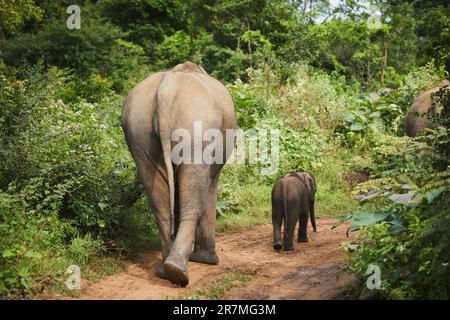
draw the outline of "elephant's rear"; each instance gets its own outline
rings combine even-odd
[[[433,124],[428,118],[427,112],[432,115],[436,115],[441,113],[441,107],[437,106],[433,100],[432,96],[438,91],[445,87],[450,91],[450,82],[447,80],[443,80],[440,84],[429,89],[418,96],[413,103],[410,108],[407,112],[405,116],[405,131],[408,136],[413,137],[420,133],[424,132],[426,128],[432,128]]]
[[[137,158],[144,159],[151,157],[150,152],[157,154],[161,150],[155,150],[155,146],[150,139],[155,138],[155,129],[153,123],[155,107],[155,93],[163,77],[163,73],[157,73],[150,76],[136,85],[128,95],[123,104],[121,120],[122,127],[128,146],[133,157],[136,161]]]
[[[136,86],[130,93],[125,101],[122,116],[122,126],[129,147],[157,218],[163,255],[163,265],[159,271],[160,276],[164,277],[177,284],[184,286],[188,284],[187,265],[192,249],[192,242],[196,243],[191,257],[194,261],[212,264],[219,263],[215,251],[215,225],[217,185],[220,170],[224,163],[211,165],[205,162],[203,158],[201,163],[196,163],[194,158],[188,156],[180,163],[174,163],[172,156],[173,148],[182,142],[185,146],[185,136],[181,136],[182,141],[173,141],[175,131],[189,133],[190,147],[194,157],[199,144],[196,135],[200,138],[202,156],[206,145],[203,141],[205,131],[209,129],[217,129],[224,133],[226,129],[236,129],[237,123],[232,100],[228,91],[220,82],[208,76],[200,66],[187,62],[168,71],[152,75]],[[198,123],[201,130],[196,130]],[[217,138],[212,141],[216,143]]]

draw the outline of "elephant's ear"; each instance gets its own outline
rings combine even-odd
[[[308,187],[311,191],[312,194],[315,194],[317,190],[316,186],[315,181],[311,174],[307,173],[306,172],[305,176]]]
[[[208,74],[204,68],[199,65],[198,66],[202,73],[207,74]]]

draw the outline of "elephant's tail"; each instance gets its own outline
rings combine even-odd
[[[164,162],[166,168],[168,188],[169,188],[169,199],[170,219],[169,240],[173,240],[175,232],[175,219],[174,215],[175,207],[175,198],[174,173],[171,156],[172,152],[171,140],[172,128],[162,119],[170,119],[171,101],[163,85],[161,83],[156,95],[156,102],[159,107],[157,113],[158,120],[157,121]],[[162,82],[164,82],[163,78]]]
[[[310,203],[310,207],[309,210],[310,214],[310,218],[314,233],[315,232],[317,232],[316,222],[315,219],[314,205],[314,201],[313,199]]]
[[[170,134],[163,131],[160,131],[161,142],[165,166],[166,168],[169,191],[170,209],[170,230],[169,239],[173,241],[174,233],[174,229],[175,223],[174,212],[175,200],[174,175],[171,157],[171,145]]]

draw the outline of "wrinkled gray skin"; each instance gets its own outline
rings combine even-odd
[[[305,171],[300,173],[290,173],[281,178],[274,184],[272,192],[272,215],[274,246],[274,250],[279,250],[283,247],[285,251],[290,251],[294,249],[293,244],[295,225],[299,222],[298,234],[297,238],[298,242],[308,242],[307,232],[308,214],[309,213],[314,232],[317,231],[315,219],[314,206],[315,194],[317,189],[314,177]],[[284,220],[284,230],[283,243],[281,236],[281,227]]]
[[[162,253],[162,264],[157,270],[157,275],[183,287],[188,284],[187,264],[189,260],[209,264],[217,264],[219,260],[216,254],[215,243],[216,204],[219,174],[224,164],[193,164],[194,144],[192,140],[192,164],[174,165],[171,159],[171,151],[178,141],[171,141],[172,130],[183,128],[189,131],[193,141],[194,133],[194,121],[202,121],[203,132],[209,128],[217,128],[222,132],[224,149],[227,144],[225,130],[238,128],[231,96],[223,84],[210,76],[200,67],[190,62],[185,62],[166,72],[155,73],[141,82],[130,92],[125,101],[122,114],[122,125],[128,146],[136,164],[139,177],[149,198],[151,207],[158,223]],[[207,141],[200,145],[201,151],[212,141]],[[223,162],[231,155],[228,149],[228,155],[224,151]]]
[[[432,94],[440,90],[441,87],[450,85],[450,83],[448,80],[444,80],[438,85],[433,87],[419,95],[415,100],[406,114],[405,119],[405,130],[407,135],[411,137],[415,137],[416,135],[424,132],[428,128],[432,128],[433,126],[430,120],[428,119],[426,114],[436,115],[441,113],[441,109],[436,106],[432,99]]]

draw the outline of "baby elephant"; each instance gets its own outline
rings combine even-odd
[[[298,242],[308,242],[307,234],[308,214],[309,211],[313,231],[317,232],[314,211],[314,201],[316,190],[316,185],[314,177],[310,173],[304,172],[299,173],[294,172],[287,174],[276,182],[273,187],[272,194],[272,216],[274,239],[274,249],[279,251],[282,247],[281,236],[281,228],[283,218],[284,220],[284,232],[283,245],[285,251],[293,250],[293,243],[294,231],[297,221],[299,221]]]

